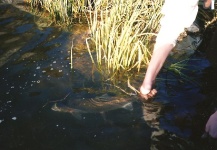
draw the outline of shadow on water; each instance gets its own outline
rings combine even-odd
[[[41,23],[39,18],[14,6],[0,3],[0,85],[0,147],[5,150],[10,149],[33,149],[94,150],[105,150],[109,149],[116,150],[127,149],[125,150],[174,149],[196,149],[194,143],[188,140],[192,134],[193,118],[196,112],[195,105],[205,99],[204,95],[200,93],[200,86],[187,82],[180,77],[166,69],[161,72],[158,81],[157,85],[159,93],[153,101],[146,103],[141,103],[137,96],[129,96],[125,95],[113,87],[102,84],[100,74],[94,73],[94,81],[92,75],[92,65],[88,54],[85,47],[85,37],[89,35],[87,28],[80,25],[74,25],[71,33],[52,26],[44,26],[46,20]],[[201,66],[195,71],[185,72],[197,78],[194,80],[199,81],[202,75],[201,70],[207,66],[207,61],[200,55],[194,55],[187,63],[196,66]],[[70,68],[70,53],[72,38],[74,42],[73,53],[73,69]],[[139,75],[133,82],[134,86],[139,86],[144,75]]]

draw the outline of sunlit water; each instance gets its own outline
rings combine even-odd
[[[188,140],[194,135],[194,128],[197,127],[193,119],[197,112],[195,106],[206,98],[200,91],[201,78],[203,74],[202,70],[209,65],[208,61],[200,55],[195,55],[187,62],[194,67],[189,67],[190,71],[185,71],[186,75],[193,77],[195,82],[191,82],[171,72],[164,68],[158,77],[157,84],[158,94],[153,101],[143,104],[137,96],[130,96],[123,93],[117,88],[108,85],[102,84],[99,73],[91,74],[92,68],[90,59],[85,47],[85,39],[88,35],[87,27],[80,25],[73,26],[72,32],[67,32],[55,27],[40,26],[38,22],[38,18],[27,12],[19,10],[11,5],[4,5],[0,4],[0,83],[1,87],[0,92],[0,149],[6,150],[9,149],[49,149],[53,150],[57,149],[66,150],[120,150],[124,149],[128,150],[169,149],[200,149],[201,142]],[[143,78],[142,73],[131,80],[134,86],[139,86]],[[71,69],[70,52],[72,42],[74,42],[73,51],[73,69]],[[127,88],[127,84],[121,81],[120,86]]]

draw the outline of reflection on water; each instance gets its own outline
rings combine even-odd
[[[0,145],[1,149],[48,149],[98,150],[117,150],[126,149],[130,150],[169,149],[196,149],[197,143],[188,139],[192,134],[193,122],[193,118],[196,112],[194,107],[205,98],[200,92],[200,87],[184,80],[168,71],[162,71],[157,82],[157,86],[159,93],[152,102],[142,103],[137,96],[129,96],[122,93],[119,89],[103,84],[99,73],[92,74],[92,65],[83,40],[88,36],[88,28],[81,25],[74,25],[72,32],[64,31],[54,27],[41,27],[34,22],[35,17],[10,5],[0,4],[0,39],[0,82],[1,86],[0,91]],[[197,76],[196,80],[200,83],[201,70],[207,66],[207,61],[203,58],[196,55],[197,61],[193,58],[191,64],[200,67],[195,71],[185,72],[193,76]],[[66,58],[70,57],[70,52],[72,38],[76,44],[73,50],[73,69],[70,69],[70,61]],[[139,86],[144,74],[138,76],[132,81],[135,86]],[[123,78],[120,82],[121,87],[126,87],[125,82]]]

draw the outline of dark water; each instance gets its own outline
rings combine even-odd
[[[167,149],[205,149],[205,143],[201,142],[200,137],[203,131],[204,122],[197,123],[200,118],[195,118],[197,115],[197,105],[205,100],[206,96],[201,93],[201,87],[204,67],[205,68],[209,66],[209,62],[200,54],[195,54],[186,62],[189,70],[184,71],[185,74],[193,78],[189,80],[172,72],[167,69],[163,69],[158,78],[157,83],[157,87],[159,92],[156,98],[151,102],[142,104],[136,96],[131,96],[121,93],[119,89],[103,84],[99,73],[91,74],[92,68],[91,62],[85,47],[85,38],[88,33],[87,29],[79,25],[72,26],[72,32],[68,32],[52,26],[46,27],[49,21],[42,21],[37,17],[27,12],[22,11],[11,5],[0,4],[0,9],[0,110],[0,149],[4,150],[13,149],[28,149],[32,150],[37,149],[54,150],[58,149],[65,150],[123,150],[142,150],[157,149],[162,150]],[[95,99],[105,93],[109,93],[113,97],[129,99],[132,109],[123,108],[107,109],[102,113],[95,111],[81,114],[79,119],[73,114],[65,112],[58,112],[51,109],[55,102],[66,102],[74,101],[78,99],[85,100]],[[135,86],[139,86],[143,78],[143,74],[139,74],[132,82]],[[73,50],[73,70],[69,61],[72,38],[74,43]],[[120,86],[127,86],[122,80]]]

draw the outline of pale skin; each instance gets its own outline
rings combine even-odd
[[[203,8],[204,7],[206,9],[210,7],[211,5],[211,0],[204,0]]]
[[[160,44],[156,43],[153,52],[152,57],[150,61],[149,65],[142,84],[139,89],[141,98],[147,100],[154,97],[157,93],[157,90],[153,88],[153,85],[157,76],[163,65],[167,57],[171,51],[174,47],[175,45],[171,44],[173,43],[168,43]],[[209,8],[211,4],[211,0],[204,0],[204,5],[202,6],[206,9]]]

